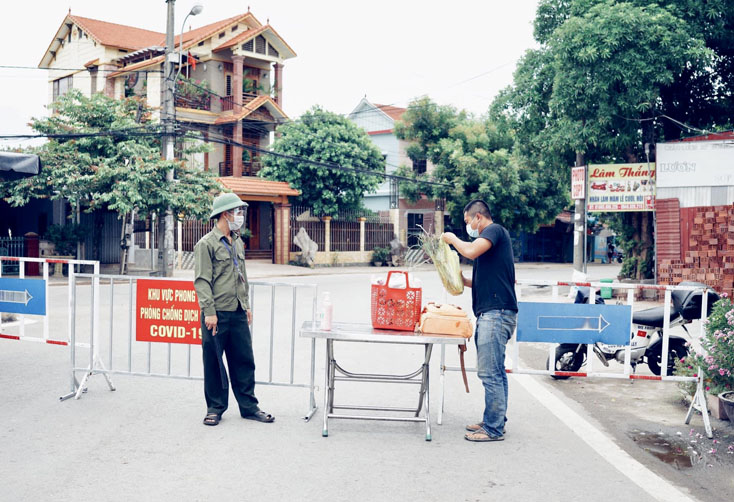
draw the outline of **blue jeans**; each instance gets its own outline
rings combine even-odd
[[[513,335],[517,321],[517,312],[510,310],[492,310],[481,314],[477,320],[475,336],[475,342],[477,350],[477,364],[478,376],[485,388],[485,408],[482,420],[482,426],[485,432],[491,436],[496,437],[502,436],[505,423],[508,397],[508,381],[504,365],[506,345]]]

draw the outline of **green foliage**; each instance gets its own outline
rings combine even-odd
[[[734,306],[729,298],[724,297],[715,303],[711,314],[706,323],[705,334],[700,340],[702,352],[692,352],[685,358],[676,362],[676,368],[682,370],[681,373],[686,375],[697,374],[698,370],[702,372],[707,391],[716,395],[726,391],[734,390]]]
[[[187,108],[205,110],[210,110],[211,106],[211,97],[212,95],[208,81],[188,78],[180,75],[176,82],[176,94],[177,106],[181,106]]]
[[[527,51],[515,71],[513,85],[502,91],[490,107],[490,116],[499,127],[513,130],[516,138],[514,152],[555,178],[565,192],[569,189],[568,167],[577,160],[587,163],[637,162],[644,158],[644,144],[680,138],[691,133],[672,121],[659,117],[664,114],[702,129],[716,130],[730,124],[734,109],[734,64],[734,11],[727,0],[698,1],[684,0],[628,0],[540,0],[534,25],[538,47]],[[653,276],[652,224],[638,215],[608,215],[603,218],[622,237],[620,242],[628,255],[623,273],[639,279]]]
[[[620,272],[618,277],[625,278],[633,278],[637,276],[639,262],[640,258],[636,256],[625,255]]]
[[[571,16],[553,32],[548,41],[554,72],[553,88],[549,103],[550,112],[558,119],[549,130],[558,146],[586,154],[593,146],[617,156],[639,147],[639,124],[626,118],[644,118],[656,109],[660,101],[662,88],[673,84],[677,75],[687,67],[703,70],[711,60],[711,54],[702,41],[693,37],[688,26],[666,10],[653,4],[639,8],[629,3],[609,0],[592,6],[582,14]]]
[[[89,230],[80,225],[73,223],[69,223],[65,225],[51,225],[47,230],[44,238],[54,244],[55,254],[59,256],[76,256],[76,245],[84,239]]]
[[[431,174],[415,175],[410,168],[402,166],[397,174],[413,178],[415,182],[400,182],[401,195],[414,202],[423,194],[447,200],[446,208],[456,228],[463,228],[463,208],[471,199],[481,198],[490,205],[494,219],[513,231],[526,230],[533,231],[541,224],[551,222],[568,201],[558,177],[544,169],[542,164],[524,156],[515,142],[515,130],[508,120],[470,117],[450,107],[436,105],[427,98],[422,98],[411,103],[403,117],[403,123],[395,127],[400,138],[416,142],[414,151],[429,158],[435,166]],[[442,183],[446,186],[429,185],[424,182],[429,180]]]
[[[391,257],[391,249],[388,247],[376,247],[373,249],[372,260],[371,258],[372,263],[385,263],[389,261]]]
[[[621,212],[619,213],[600,213],[600,218],[604,220],[615,233],[617,244],[625,253],[625,258],[619,276],[622,278],[649,279],[654,277],[654,263],[655,249],[650,235],[654,226],[652,212]]]
[[[660,28],[669,29],[671,25],[660,24],[658,14],[664,12],[668,19],[674,19],[677,30],[684,30],[699,43],[703,42],[713,55],[704,66],[697,65],[694,58],[675,73],[673,83],[660,86],[660,99],[654,103],[656,115],[663,113],[694,126],[711,130],[731,129],[731,118],[734,113],[734,65],[731,60],[734,55],[734,11],[729,0],[659,0],[653,3],[648,0],[630,0],[626,2],[610,2],[606,0],[540,0],[535,22],[535,37],[538,42],[547,46],[555,31],[572,18],[582,18],[594,8],[603,10],[614,3],[628,14],[632,23],[642,10],[649,12],[654,23],[643,27],[652,27],[654,37],[663,34],[658,45],[649,45],[651,51],[659,51],[665,60],[666,54],[677,49],[666,44],[665,36],[675,37],[675,30],[661,34]],[[646,141],[651,143],[661,138],[672,140],[691,133],[668,119],[644,124]],[[623,23],[619,28],[624,29],[629,39],[639,36],[637,32],[629,30]],[[684,52],[692,47],[683,46]]]
[[[272,152],[286,156],[269,155],[264,158],[264,166],[258,174],[268,179],[287,182],[302,194],[295,199],[297,203],[310,206],[315,214],[331,216],[342,210],[360,209],[364,192],[375,192],[383,176],[359,172],[352,169],[374,172],[384,172],[385,166],[381,153],[363,130],[347,119],[316,106],[301,116],[298,120],[278,126],[279,138],[272,144]],[[301,158],[336,165],[332,168],[301,161]]]
[[[121,131],[114,135],[51,139],[40,147],[31,150],[40,155],[44,166],[41,175],[12,182],[0,183],[0,195],[15,207],[25,205],[31,198],[46,198],[64,200],[89,212],[99,209],[107,209],[122,215],[134,209],[143,217],[153,212],[163,214],[169,205],[175,214],[192,216],[206,221],[214,193],[222,190],[212,174],[197,168],[190,168],[184,162],[161,160],[158,135],[140,135],[154,128],[150,123],[150,114],[143,101],[134,98],[115,100],[98,93],[89,98],[72,89],[53,104],[54,113],[48,117],[32,119],[31,126],[36,132],[48,134],[89,133]],[[166,172],[174,168],[176,182],[166,182]],[[190,153],[207,149],[202,145],[195,145],[184,151]]]
[[[434,164],[438,162],[441,155],[439,144],[441,140],[448,137],[450,130],[466,119],[466,112],[461,112],[450,106],[442,106],[435,103],[427,97],[421,97],[411,102],[407,110],[400,121],[395,124],[395,134],[400,139],[416,142],[408,147],[407,154],[413,161],[425,159],[431,160]]]

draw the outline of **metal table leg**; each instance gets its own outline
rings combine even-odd
[[[326,339],[326,363],[324,405],[324,418],[322,436],[328,438],[328,418],[367,420],[417,422],[423,422],[426,426],[425,441],[431,441],[430,404],[430,360],[432,352],[433,344],[429,343],[424,344],[424,361],[417,371],[404,375],[353,373],[341,368],[336,362],[334,352],[334,340]],[[334,406],[336,380],[377,383],[393,383],[414,384],[420,386],[418,404],[416,408],[344,405]],[[360,410],[402,412],[412,412],[413,418],[392,416],[334,413],[334,409],[343,410]],[[338,372],[340,376],[336,376]]]
[[[426,441],[431,441],[432,438],[431,433],[430,410],[430,361],[432,349],[432,344],[426,344],[425,349],[425,354],[424,373],[423,377],[425,384],[425,390],[424,394],[425,404],[426,434]]]
[[[326,357],[325,380],[324,405],[324,412],[322,436],[324,437],[328,437],[328,415],[331,411],[331,408],[333,404],[333,397],[332,395],[334,382],[333,379],[333,341],[327,338],[326,343]]]

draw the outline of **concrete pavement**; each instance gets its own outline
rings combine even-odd
[[[425,442],[419,424],[348,421],[331,421],[329,438],[321,438],[323,345],[317,344],[318,413],[310,423],[301,419],[307,403],[306,390],[259,386],[257,390],[263,409],[277,416],[276,423],[267,425],[241,420],[235,411],[228,412],[218,427],[201,426],[204,410],[202,382],[116,376],[117,392],[108,392],[102,376],[94,376],[82,400],[59,403],[56,397],[69,388],[68,348],[0,340],[0,445],[3,485],[0,500],[52,499],[57,500],[103,499],[206,500],[217,498],[249,500],[271,497],[283,500],[503,500],[599,500],[631,498],[638,500],[689,500],[690,492],[670,484],[616,448],[614,442],[593,417],[538,378],[511,375],[508,438],[502,443],[474,444],[463,440],[463,426],[480,418],[483,405],[481,384],[470,374],[471,394],[465,394],[459,374],[446,375],[446,409],[442,426],[435,425],[438,397],[438,356],[432,362],[433,442]],[[249,262],[250,279],[317,283],[321,291],[331,291],[335,320],[369,322],[369,278],[376,268],[310,269]],[[348,370],[412,370],[420,359],[420,349],[337,343],[337,356]],[[336,392],[337,401],[410,406],[415,401],[415,389],[384,385],[346,384]],[[570,280],[570,265],[518,264],[518,277]],[[415,272],[423,282],[424,298],[443,301],[444,295],[435,272],[429,266]],[[590,267],[591,279],[613,277],[614,265]],[[53,288],[61,298],[54,305],[55,315],[62,316],[65,288]],[[468,308],[471,299],[467,293],[451,301]],[[258,351],[258,377],[261,381],[266,358]],[[307,358],[300,353],[297,364],[301,371]]]

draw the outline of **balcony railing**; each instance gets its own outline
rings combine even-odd
[[[234,106],[234,96],[227,96],[223,97],[220,97],[221,107],[222,111],[228,111],[233,110]],[[258,97],[258,95],[253,93],[249,93],[243,92],[242,97],[244,105]]]
[[[175,97],[175,106],[180,108],[195,109],[200,110],[211,111],[211,97],[207,95],[208,96],[194,96],[178,95],[178,93]]]
[[[256,176],[262,167],[262,163],[259,161],[254,161],[252,162],[243,162],[243,167],[242,176]],[[233,176],[233,166],[231,162],[219,162],[219,176]]]

